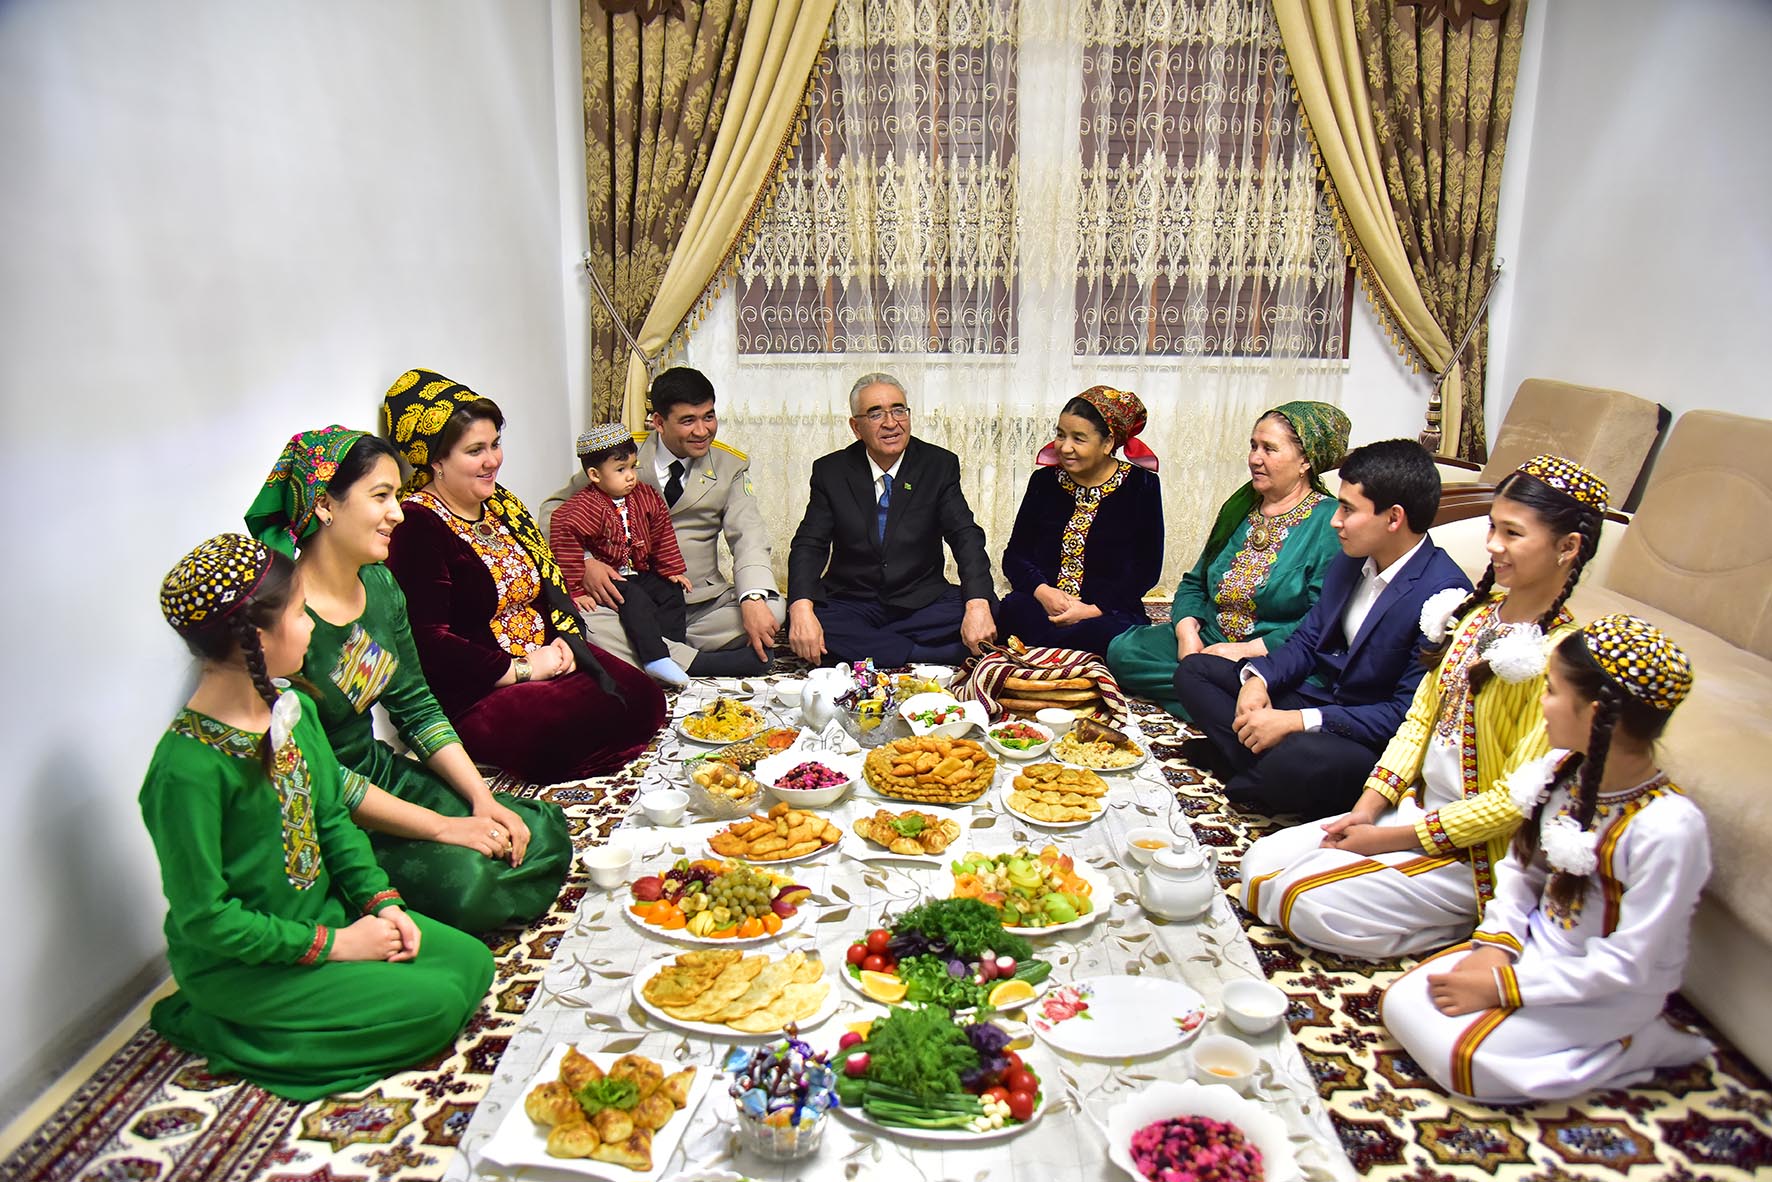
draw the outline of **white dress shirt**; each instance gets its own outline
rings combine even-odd
[[[903,457],[902,452],[890,469],[882,469],[874,461],[870,454],[868,458],[869,466],[872,473],[872,480],[874,491],[874,499],[877,505],[883,490],[881,484],[882,478],[889,478],[896,482],[897,474],[902,465]]]

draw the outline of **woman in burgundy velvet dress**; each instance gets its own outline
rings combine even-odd
[[[387,561],[406,597],[414,642],[429,685],[471,757],[532,782],[551,783],[616,771],[646,747],[667,717],[663,694],[647,675],[586,642],[544,535],[518,497],[496,483],[502,460],[502,414],[497,405],[437,373],[414,370],[401,375],[383,401],[383,430],[413,467],[404,520],[394,531]]]

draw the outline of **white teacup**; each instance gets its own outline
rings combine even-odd
[[[639,803],[644,814],[651,823],[657,826],[674,826],[682,822],[688,802],[688,795],[681,790],[673,788],[664,788],[646,791],[639,798]]]
[[[1251,978],[1241,978],[1226,984],[1221,995],[1226,1015],[1234,1026],[1245,1033],[1260,1034],[1274,1027],[1280,1022],[1288,1007],[1289,999],[1283,991],[1269,983]]]
[[[1252,1048],[1235,1038],[1225,1035],[1209,1034],[1198,1039],[1192,1050],[1195,1078],[1202,1083],[1227,1085],[1242,1093],[1246,1093],[1261,1060]]]
[[[1164,827],[1141,827],[1130,831],[1127,835],[1127,855],[1138,866],[1147,866],[1158,851],[1173,848],[1183,841]]]
[[[595,885],[603,889],[612,889],[625,883],[633,858],[633,851],[626,846],[606,845],[591,848],[584,853],[583,858]]]
[[[777,701],[790,708],[798,707],[807,683],[804,679],[784,679],[774,684],[773,691]]]

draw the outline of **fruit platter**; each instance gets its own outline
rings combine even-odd
[[[743,945],[763,942],[803,926],[806,917],[802,906],[811,895],[810,888],[793,883],[789,878],[737,861],[680,859],[662,874],[638,877],[629,887],[632,900],[623,912],[642,931],[665,938],[698,943]]]
[[[950,863],[954,882],[951,897],[979,899],[997,910],[1007,931],[1022,935],[1039,935],[1086,926],[1101,915],[1100,901],[1111,902],[1112,896],[1105,883],[1078,866],[1073,858],[1049,843],[1036,853],[1026,847],[995,853],[973,851]]]
[[[856,1122],[903,1136],[962,1143],[977,1143],[1015,1136],[1039,1120],[1045,1099],[1039,1076],[1010,1045],[1011,1034],[991,1020],[970,1021],[934,1007],[898,1009],[868,1024],[865,1035],[854,1031],[844,1035],[837,1056],[841,1061],[837,1076],[838,1111]]]
[[[852,942],[845,955],[844,975],[851,988],[884,1005],[921,1004],[958,1012],[971,1012],[981,1008],[1004,1010],[1022,1007],[1044,992],[1052,965],[1034,957],[1032,945],[1020,935],[1004,930],[998,911],[977,899],[942,899],[923,902]]]

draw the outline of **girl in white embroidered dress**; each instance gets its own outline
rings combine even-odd
[[[1667,994],[1679,987],[1685,965],[1690,920],[1711,865],[1703,815],[1655,765],[1654,742],[1691,684],[1690,665],[1682,652],[1648,623],[1628,615],[1610,615],[1571,635],[1552,655],[1542,702],[1548,738],[1558,750],[1516,772],[1507,785],[1517,807],[1528,815],[1497,875],[1496,894],[1471,941],[1413,968],[1389,988],[1382,1003],[1385,1023],[1425,1072],[1452,1091],[1492,1103],[1567,1098],[1595,1089],[1629,1086],[1661,1067],[1694,1062],[1712,1049],[1706,1039],[1674,1028],[1661,1013]]]

